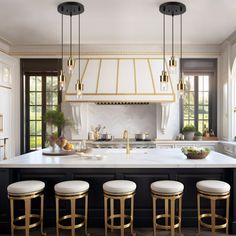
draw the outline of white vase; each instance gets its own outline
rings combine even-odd
[[[191,132],[193,131],[189,132],[184,132],[184,139],[190,141],[194,139],[194,133],[196,132]]]

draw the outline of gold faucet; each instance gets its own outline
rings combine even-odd
[[[126,141],[126,154],[130,154],[131,146],[130,148],[129,137],[128,132],[126,129],[123,133],[123,139],[127,140]]]

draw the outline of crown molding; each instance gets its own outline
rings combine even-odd
[[[129,55],[162,55],[162,44],[81,44],[81,55],[92,55],[96,54],[103,55],[114,55],[118,54]],[[9,55],[17,57],[61,57],[61,45],[11,45],[10,48]],[[220,45],[213,45],[209,44],[205,45],[199,44],[187,44],[183,46],[183,51],[184,55],[205,55],[216,56],[220,54]],[[69,45],[64,45],[64,55],[69,55]],[[171,55],[171,46],[169,43],[166,47],[166,51],[167,55]],[[73,49],[74,55],[77,55],[78,45],[73,45]],[[176,45],[176,56],[179,56],[179,45]]]

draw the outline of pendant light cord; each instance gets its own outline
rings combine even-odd
[[[180,16],[180,79],[182,82],[182,52],[183,54],[182,49],[182,13]]]
[[[72,58],[72,15],[70,15],[70,58]]]
[[[174,15],[172,15],[172,57],[174,57]]]
[[[163,71],[165,71],[165,14],[163,14]]]
[[[64,24],[63,19],[63,15],[62,13],[61,22],[61,57],[62,63],[61,61],[62,64],[61,69],[63,74],[63,55],[64,57],[63,52],[63,47],[64,43],[63,39],[64,31],[63,26]]]
[[[80,66],[80,13],[78,16],[78,61],[79,59],[78,64],[78,74],[79,78],[78,76],[80,83],[82,83],[80,76],[80,71],[81,73]]]

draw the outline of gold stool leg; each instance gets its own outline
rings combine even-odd
[[[41,234],[42,236],[46,236],[46,233],[44,231],[43,218],[44,220],[44,195],[43,193],[40,197],[41,202],[40,205],[40,220],[41,224],[40,222],[41,226]]]
[[[215,223],[216,225],[215,218],[215,199],[211,199],[210,202],[211,200],[211,228],[212,226],[211,231],[214,236],[215,234]]]
[[[130,211],[131,219],[131,227],[130,225],[131,229],[131,235],[134,235],[132,236],[136,235],[134,232],[133,226],[134,216],[134,196],[132,196],[131,199],[131,213]]]
[[[179,235],[182,235],[182,195],[179,199],[179,217],[180,221],[179,226]]]
[[[31,200],[32,199],[28,198],[24,200],[25,202],[25,236],[29,236],[29,230],[30,230],[29,228],[30,222],[31,206]]]
[[[89,236],[88,229],[87,228],[88,214],[88,195],[86,195],[85,198],[85,235],[88,236]]]
[[[108,201],[107,197],[104,197],[104,217],[105,231],[105,236],[107,236],[107,199]]]
[[[175,227],[174,229],[175,221],[175,200],[173,199],[170,200],[171,204],[171,236],[174,236],[175,234]]]
[[[114,199],[111,198],[110,201],[110,210],[111,222],[111,226],[113,227],[114,225],[114,218],[113,220],[114,212]],[[113,232],[113,228],[112,229],[111,227],[111,232]]]
[[[230,196],[228,196],[228,198],[226,200],[226,218],[227,222],[226,229],[226,235],[228,235],[228,231],[229,219],[229,206]]]
[[[201,231],[200,225],[201,227],[200,222],[200,213],[201,215],[200,206],[200,195],[201,194],[197,193],[197,206],[198,214],[197,212],[198,216],[198,235],[200,235],[200,229]]]
[[[165,200],[165,226],[168,226],[168,222],[169,208],[169,199],[165,199],[164,202]],[[167,231],[167,228],[166,229]]]
[[[75,205],[76,201],[75,203],[75,198],[72,198],[71,201],[71,227],[72,225],[71,234],[73,236],[75,236],[75,209],[76,205],[75,207],[76,203]]]
[[[56,235],[59,236],[59,199],[56,195]]]
[[[153,195],[152,199],[153,201],[153,236],[156,236],[156,199]]]
[[[10,203],[11,217],[11,236],[14,236],[14,200],[12,199],[10,199]]]
[[[124,214],[125,215],[124,209],[125,207],[125,200],[124,199],[120,199],[120,209],[121,221],[120,219],[121,223],[121,234],[119,235],[124,236],[124,225],[125,221],[124,223],[125,218]]]

